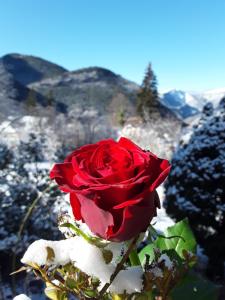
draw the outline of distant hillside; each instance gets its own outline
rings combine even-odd
[[[13,78],[17,81],[23,85],[27,85],[33,82],[39,81],[45,78],[52,77],[56,76],[61,74],[67,70],[55,64],[43,59],[36,57],[28,55],[14,54],[8,54],[1,58],[3,65],[6,71],[12,74]]]
[[[136,96],[136,93],[138,89],[138,85],[123,78],[107,69],[95,67],[92,67],[70,72],[67,72],[55,77],[44,79],[38,82],[28,85],[43,95],[47,95],[51,91],[56,101],[61,101],[68,106],[72,105],[76,105],[84,107],[93,107],[103,113],[107,112],[110,113],[116,110],[125,110],[130,113],[134,112]]]
[[[109,70],[98,67],[91,67],[73,71],[68,71],[62,67],[41,58],[27,55],[15,54],[9,54],[0,58],[0,108],[3,115],[26,114],[26,107],[24,103],[32,89],[37,103],[44,107],[46,106],[50,97],[57,111],[65,112],[70,110],[71,106],[80,108],[84,110],[91,108],[97,110],[101,115],[105,114],[114,116],[122,112],[126,117],[135,116],[136,112],[136,99],[139,86],[135,83],[125,79],[121,76]],[[159,117],[177,119],[172,110],[167,108],[164,104],[159,104]]]
[[[25,114],[24,108],[22,104],[27,98],[30,91],[30,89],[15,79],[14,75],[8,71],[5,67],[5,66],[4,62],[2,58],[0,58],[0,120],[1,120],[10,115],[21,115]],[[35,97],[38,103],[43,104],[45,101],[44,97],[40,94],[38,92],[34,92]]]
[[[0,119],[10,115],[22,115],[27,114],[26,108],[23,104],[27,98],[30,92],[30,88],[28,86],[29,83],[46,78],[53,76],[56,76],[66,71],[65,69],[61,67],[40,58],[29,56],[17,54],[9,54],[0,58]],[[33,94],[38,105],[46,106],[48,101],[44,95],[42,95],[36,91],[33,91]],[[59,107],[58,103],[55,104]]]

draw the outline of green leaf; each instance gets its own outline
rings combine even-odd
[[[65,282],[65,286],[69,288],[69,289],[73,289],[72,290],[76,288],[77,284],[75,280],[71,278],[68,277]]]
[[[189,251],[193,253],[196,253],[196,248],[197,244],[194,236],[190,227],[187,219],[185,219],[172,226],[173,227],[168,227],[165,233],[165,237],[168,237],[166,238],[158,237],[156,241],[156,246],[162,250],[167,250],[174,249],[177,253],[179,256],[183,258],[183,250]],[[181,238],[177,237],[172,238],[170,239],[166,239],[171,236],[176,236],[174,235],[182,237]]]
[[[218,288],[211,282],[200,277],[196,274],[192,272],[193,273],[190,272],[172,291],[170,295],[173,300],[181,300],[179,299],[186,300],[217,300],[218,298]]]
[[[96,291],[92,290],[94,289],[89,288],[84,291],[85,296],[89,298],[93,298],[96,297]]]
[[[62,291],[59,289],[50,284],[47,284],[47,286],[44,291],[46,296],[50,299],[53,300],[67,300],[68,298],[67,299],[67,294],[63,291]]]
[[[131,299],[140,300],[153,300],[153,296],[152,293],[148,292],[149,293],[142,292],[144,293],[134,294],[134,298]]]
[[[143,248],[138,255],[142,265],[142,267],[145,263],[146,259],[146,255],[149,255],[149,262],[150,264],[153,260],[155,256],[154,249],[158,248],[155,246],[156,245],[152,243],[148,245]]]
[[[144,248],[142,250],[139,254],[139,257],[142,264],[143,265],[145,261],[145,256],[147,253],[150,257],[150,263],[154,258],[155,257],[154,250],[156,249],[160,249],[161,251],[166,250],[175,250],[178,255],[182,258],[184,258],[183,254],[183,250],[185,250],[189,252],[196,253],[196,246],[197,246],[195,238],[190,227],[187,219],[185,219],[181,221],[170,227],[168,227],[164,234],[164,236],[158,236],[156,240],[151,243]]]

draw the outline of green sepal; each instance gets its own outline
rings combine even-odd
[[[75,234],[84,238],[87,242],[96,246],[99,248],[103,248],[107,246],[110,243],[101,239],[101,238],[89,236],[90,235],[86,234],[80,229],[73,224],[69,223],[63,223],[65,224],[61,224],[60,227],[65,227],[70,229],[74,231]]]

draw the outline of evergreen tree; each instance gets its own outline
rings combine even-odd
[[[124,126],[124,125],[126,121],[125,114],[125,110],[122,108],[121,108],[118,113],[118,122],[120,126]]]
[[[154,113],[157,113],[159,104],[158,99],[157,79],[152,69],[152,66],[150,62],[147,68],[145,75],[140,89],[137,96],[137,113],[144,119],[146,119],[146,117],[152,118]]]
[[[225,98],[223,98],[220,103],[217,109],[213,111],[212,104],[206,104],[203,110],[203,114],[198,125],[195,128],[188,144],[180,145],[172,160],[172,168],[166,184],[166,195],[164,205],[168,214],[176,220],[188,217],[189,220],[198,242],[203,249],[205,253],[209,258],[207,272],[208,276],[214,279],[217,277],[223,278],[224,274],[225,250],[225,235],[224,231],[225,225],[225,130]]]

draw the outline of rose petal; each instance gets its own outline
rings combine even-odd
[[[118,242],[128,240],[137,235],[141,232],[146,230],[146,229],[150,223],[155,214],[154,199],[153,200],[154,194],[152,194],[149,199],[148,204],[143,206],[133,205],[125,207],[122,211],[123,211],[123,216],[121,225],[117,231],[118,232],[112,232],[112,228],[111,227],[107,234],[107,238],[111,241],[113,241]]]
[[[125,149],[129,149],[129,151],[134,151],[138,150],[143,152],[143,150],[138,146],[130,140],[124,137],[121,137],[118,142],[118,144],[122,147],[127,148]]]
[[[81,210],[81,206],[79,201],[75,193],[70,193],[70,203],[72,208],[73,214],[76,220],[82,220]]]
[[[94,197],[93,196],[92,194],[87,194],[85,195],[81,194],[77,194],[77,198],[78,198],[81,205],[81,212],[82,218],[87,225],[93,233],[103,238],[107,238],[106,234],[108,230],[109,227],[114,225],[113,217],[111,213],[102,209],[96,205],[96,204],[93,199],[90,199]]]
[[[71,153],[67,156],[64,162],[71,162],[73,157],[76,156],[76,157],[80,157],[82,159],[84,157],[88,157],[94,150],[94,148],[95,150],[98,146],[97,142],[96,144],[91,144],[85,145],[77,149]]]
[[[158,175],[154,180],[150,187],[150,191],[152,191],[154,190],[165,180],[168,175],[170,171],[171,167],[170,163],[166,160],[160,159],[158,159]]]
[[[55,180],[59,186],[60,190],[67,192],[73,191],[73,177],[75,174],[71,163],[57,163],[59,164],[55,164],[50,172],[50,178]]]

